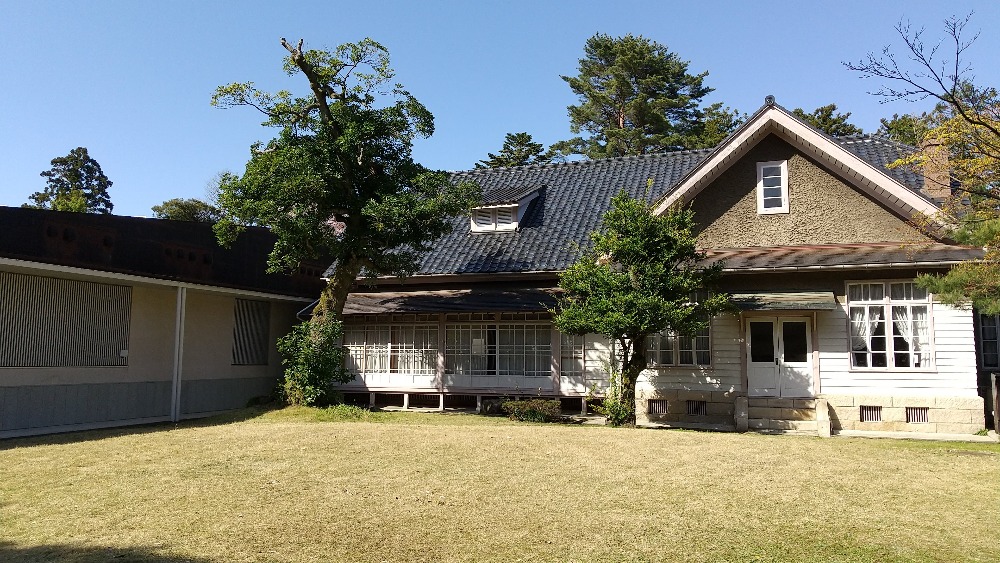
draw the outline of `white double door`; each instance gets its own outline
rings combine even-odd
[[[810,397],[814,395],[812,368],[811,323],[808,317],[749,317],[747,321],[746,341],[747,345],[748,395],[758,397]]]

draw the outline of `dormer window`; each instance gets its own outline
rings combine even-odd
[[[757,200],[757,210],[759,214],[767,214],[788,213],[789,209],[787,161],[757,162],[757,184],[756,188]]]
[[[479,208],[473,209],[472,224],[472,230],[477,232],[482,231],[507,231],[516,229],[518,222],[516,221],[517,211],[517,206],[504,206],[500,207]]]
[[[539,194],[539,188],[516,190],[506,190],[506,194],[502,192],[493,193],[487,204],[473,209],[471,217],[470,226],[472,232],[483,232],[514,231],[518,229],[530,204]]]

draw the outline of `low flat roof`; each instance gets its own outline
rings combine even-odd
[[[731,294],[733,302],[742,310],[832,310],[837,308],[837,301],[832,291],[788,291],[786,292],[760,292],[748,293],[740,292]]]

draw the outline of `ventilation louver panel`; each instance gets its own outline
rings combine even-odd
[[[860,408],[859,418],[860,422],[882,422],[882,406],[872,406],[862,405]]]
[[[664,399],[649,399],[647,405],[647,415],[663,415],[668,413],[668,401]]]
[[[473,210],[473,216],[476,227],[484,229],[491,228],[493,224],[493,220],[491,210]]]
[[[497,222],[497,229],[509,228],[514,224],[514,208],[510,207],[511,208],[499,208],[496,210]]]
[[[268,341],[270,317],[270,306],[269,302],[236,299],[235,308],[234,341],[233,339],[232,365],[268,365]]]
[[[906,407],[906,419],[907,423],[925,423],[929,422],[929,407]]]
[[[687,415],[702,416],[707,415],[707,401],[692,400],[688,400],[686,403],[686,409]]]
[[[0,272],[0,367],[87,367],[128,366],[128,355],[132,287],[11,273]]]

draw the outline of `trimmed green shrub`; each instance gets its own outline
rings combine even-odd
[[[560,401],[556,400],[536,399],[530,399],[526,400],[509,400],[502,403],[501,407],[511,420],[531,422],[551,422],[564,420],[561,411]]]
[[[344,368],[345,348],[341,345],[342,335],[342,324],[338,321],[317,319],[310,322],[305,322],[295,326],[290,333],[278,340],[277,347],[283,358],[282,363],[286,367],[281,391],[285,401],[292,405],[321,406],[335,403],[342,395],[333,391],[334,384],[350,381],[352,377]]]

